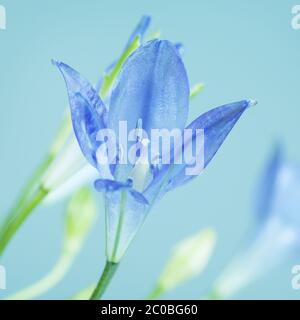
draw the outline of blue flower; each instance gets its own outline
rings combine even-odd
[[[255,193],[256,197],[254,209],[257,219],[257,224],[254,232],[250,240],[245,246],[241,248],[241,253],[235,257],[218,280],[214,289],[214,294],[218,297],[225,298],[232,295],[242,288],[282,262],[290,257],[299,250],[300,240],[300,165],[295,165],[284,160],[283,153],[280,146],[277,146],[266,166]]]
[[[187,163],[177,164],[173,160],[170,164],[152,165],[140,162],[138,156],[135,164],[122,164],[122,157],[129,147],[124,145],[122,141],[118,140],[118,151],[115,164],[104,164],[99,162],[98,151],[103,142],[97,140],[97,133],[102,129],[109,129],[115,132],[118,138],[120,122],[126,121],[128,132],[141,128],[150,136],[152,129],[178,129],[181,133],[186,127],[193,133],[186,143],[195,149],[197,141],[198,129],[204,130],[205,145],[201,147],[204,154],[203,167],[207,166],[235,124],[246,109],[254,103],[248,99],[218,107],[209,111],[193,121],[190,125],[186,125],[189,109],[189,99],[190,89],[187,74],[177,46],[166,40],[152,40],[140,46],[127,60],[123,66],[107,103],[102,100],[95,89],[76,71],[66,64],[61,62],[55,62],[66,82],[69,98],[74,131],[81,149],[88,162],[98,170],[99,178],[95,183],[95,188],[105,194],[107,244],[106,251],[108,261],[117,263],[121,259],[132,240],[142,225],[148,213],[154,204],[167,192],[191,180],[194,176],[186,176]],[[146,139],[139,139],[144,149],[148,148]],[[186,145],[180,145],[180,149],[185,149]],[[160,153],[157,158],[165,156]]]

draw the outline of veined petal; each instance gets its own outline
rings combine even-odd
[[[112,93],[108,121],[108,127],[113,129],[118,132],[119,121],[127,121],[128,131],[135,129],[137,123],[140,118],[143,124],[143,129],[149,133],[152,128],[158,129],[163,128],[170,130],[174,128],[183,129],[185,125],[188,113],[189,95],[189,87],[187,75],[182,61],[174,45],[167,41],[153,40],[138,48],[128,59],[125,63],[119,76],[115,87]]]
[[[187,146],[189,144],[195,145],[195,138],[197,137],[196,130],[200,129],[204,130],[204,154],[202,149],[202,155],[204,155],[204,159],[203,168],[207,166],[221,146],[228,135],[245,110],[256,103],[255,101],[247,100],[243,100],[241,101],[221,106],[211,110],[205,113],[191,123],[187,128],[193,130],[192,141],[186,141]],[[186,169],[188,166],[184,163],[182,166],[181,170],[175,170],[170,179],[169,184],[167,189],[168,191],[187,182],[196,177],[196,175],[186,175]]]
[[[71,111],[73,127],[80,147],[84,155],[90,164],[99,169],[97,165],[96,155],[96,151],[100,144],[96,139],[97,132],[105,127],[103,118],[106,111],[106,108],[104,104],[97,93],[87,80],[86,80],[76,71],[69,66],[61,62],[54,62],[61,72],[65,80],[67,86]]]
[[[201,162],[202,170],[206,167],[220,147],[231,130],[242,114],[249,106],[254,104],[254,102],[247,100],[233,103],[222,106],[211,110],[202,115],[191,123],[187,128],[192,130],[193,133],[190,140],[185,140],[185,144],[181,150],[184,154],[184,149],[192,146],[195,150],[196,139],[199,135],[197,129],[204,130],[204,144],[200,144],[202,149],[197,151],[197,155],[199,155],[203,158]],[[170,165],[163,165],[161,169],[157,172],[152,181],[143,193],[150,203],[157,201],[167,192],[189,181],[198,175],[186,175],[186,169],[188,166],[183,160],[183,164],[174,164],[172,160]],[[173,151],[171,155],[180,151]]]

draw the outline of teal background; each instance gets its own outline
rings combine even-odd
[[[142,14],[147,13],[153,17],[151,31],[161,30],[164,38],[183,42],[185,46],[184,58],[191,84],[204,80],[206,89],[191,105],[191,119],[210,108],[229,102],[245,98],[256,98],[260,104],[244,114],[204,174],[192,183],[167,195],[153,211],[132,245],[107,293],[106,298],[142,298],[148,293],[165,262],[170,249],[177,241],[208,226],[217,228],[219,241],[213,258],[204,274],[168,294],[164,298],[199,298],[205,293],[235,250],[254,220],[251,206],[255,195],[255,184],[261,169],[272,148],[274,141],[278,139],[284,142],[290,159],[300,160],[299,137],[299,108],[300,32],[291,28],[291,8],[297,1],[240,0],[164,1],[132,1],[69,1],[0,0],[7,10],[7,31],[0,31],[0,137],[1,151],[0,218],[4,217],[5,212],[13,202],[24,181],[28,178],[46,152],[56,130],[67,102],[65,87],[60,75],[50,62],[51,58],[62,60],[73,66],[94,83],[107,65],[119,55],[130,33]],[[58,256],[61,245],[64,202],[36,210],[10,244],[0,263],[7,268],[7,291],[0,291],[0,297],[18,290],[40,278],[51,268]],[[97,280],[104,263],[104,216],[99,194],[99,218],[85,246],[72,269],[63,282],[42,298],[65,298]],[[240,292],[235,298],[300,298],[300,292],[291,288],[291,267],[300,263],[300,253],[298,259],[283,261],[282,265]]]

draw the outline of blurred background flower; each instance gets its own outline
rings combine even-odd
[[[288,259],[292,262],[291,257],[299,253],[300,241],[300,165],[288,162],[285,157],[281,148],[277,146],[262,175],[260,183],[255,190],[256,200],[256,205],[254,209],[256,214],[257,224],[249,243],[240,248],[240,253],[229,264],[216,283],[210,297],[215,298],[227,298],[232,296],[239,290],[266,274],[273,270],[281,263]]]

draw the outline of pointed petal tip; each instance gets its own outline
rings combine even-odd
[[[129,191],[135,200],[139,203],[144,205],[149,206],[149,202],[145,196],[141,193],[133,189],[132,189]]]
[[[249,99],[250,100],[247,100],[248,106],[249,107],[247,108],[252,107],[258,104],[258,101],[254,99]]]
[[[51,59],[51,61],[52,65],[60,69],[61,70],[67,67],[69,67],[69,66],[61,61],[53,59]]]
[[[150,23],[152,18],[151,17],[151,16],[147,14],[143,14],[145,15],[142,15],[142,20],[148,23],[149,24]]]
[[[54,59],[51,59],[51,61],[52,65],[57,66],[59,66],[60,62]]]

